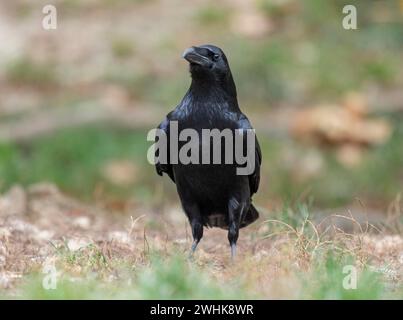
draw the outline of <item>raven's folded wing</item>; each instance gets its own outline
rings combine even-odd
[[[169,114],[160,124],[157,129],[163,130],[165,132],[167,139],[167,144],[166,148],[167,154],[167,163],[163,164],[158,161],[158,155],[156,154],[157,157],[155,165],[156,170],[158,175],[162,176],[163,173],[166,173],[171,179],[175,184],[175,179],[172,166],[169,162],[170,158],[169,153],[170,146],[169,148]]]
[[[248,176],[249,180],[249,184],[251,195],[251,196],[258,191],[260,180],[260,170],[262,159],[262,155],[259,143],[256,134],[255,137],[255,167],[253,173]],[[238,129],[250,130],[253,129],[248,119],[245,115],[242,114],[238,120]]]

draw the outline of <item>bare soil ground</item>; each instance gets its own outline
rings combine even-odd
[[[18,297],[24,294],[18,289],[29,279],[28,275],[39,272],[46,263],[54,263],[61,274],[83,278],[95,272],[100,283],[118,281],[124,277],[121,265],[136,269],[150,266],[151,256],[156,253],[164,259],[168,259],[176,254],[186,257],[191,244],[190,232],[184,215],[179,208],[149,209],[132,206],[124,215],[110,212],[104,208],[84,204],[62,194],[52,184],[38,184],[26,189],[16,186],[0,198],[0,287],[5,296]],[[339,250],[354,257],[357,268],[368,267],[380,275],[391,293],[401,287],[403,270],[403,237],[396,235],[377,234],[358,228],[358,232],[348,234],[334,227],[330,238],[323,235],[330,229],[321,230],[319,223],[314,226],[309,220],[300,228],[290,226],[281,221],[263,222],[270,217],[262,217],[257,223],[241,231],[238,254],[235,263],[231,263],[225,230],[207,229],[194,258],[189,260],[218,284],[223,286],[235,280],[240,280],[249,297],[270,298],[299,298],[304,287],[297,275],[314,273],[322,247],[335,251]],[[305,232],[307,228],[312,228],[312,233]]]

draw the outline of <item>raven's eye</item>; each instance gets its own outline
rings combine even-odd
[[[220,57],[219,54],[214,54],[213,59],[215,61],[217,61],[219,58]]]

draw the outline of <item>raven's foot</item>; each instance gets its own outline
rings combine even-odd
[[[194,240],[191,247],[191,252],[194,253],[196,249],[199,242],[196,240]]]
[[[231,261],[233,262],[235,261],[236,251],[236,244],[234,243],[232,244],[231,245]]]
[[[194,253],[196,250],[197,246],[199,242],[200,241],[194,240],[192,244],[191,249],[189,253],[189,259],[192,259],[194,255]]]

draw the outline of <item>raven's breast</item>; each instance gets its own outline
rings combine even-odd
[[[178,123],[179,135],[186,130],[190,130],[195,133],[192,138],[190,134],[187,139],[179,139],[178,146],[178,164],[172,164],[178,191],[182,201],[196,202],[200,208],[206,226],[214,226],[223,227],[227,224],[228,200],[235,194],[245,193],[249,199],[249,185],[247,176],[237,175],[237,166],[235,156],[236,143],[235,138],[235,132],[238,124],[231,118],[226,118],[224,114],[211,111],[201,109],[185,119],[181,119]],[[195,152],[194,148],[185,148],[191,145],[197,146],[197,157],[190,156],[190,152]],[[183,163],[183,156],[187,157]],[[187,150],[186,154],[182,150]]]

